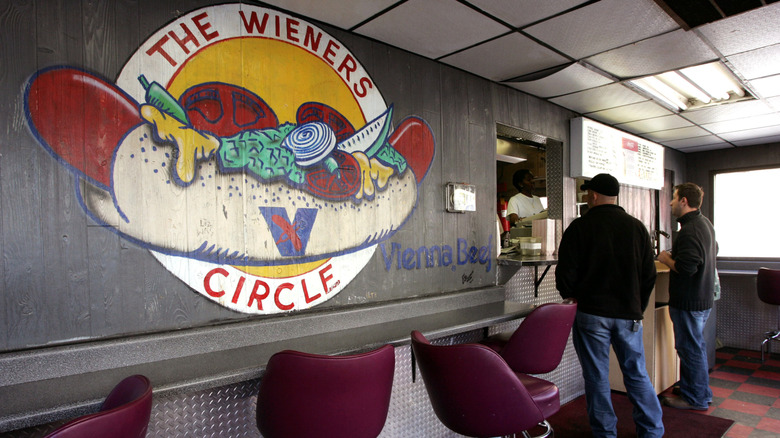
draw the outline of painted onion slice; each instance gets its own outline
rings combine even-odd
[[[299,166],[306,167],[317,163],[328,157],[331,152],[336,146],[336,138],[334,132],[327,124],[319,122],[311,122],[297,127],[284,138],[282,145],[290,149],[295,154],[296,162]]]

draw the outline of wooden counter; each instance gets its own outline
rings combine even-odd
[[[674,336],[672,324],[669,314],[668,297],[669,274],[670,270],[666,265],[656,261],[656,268],[657,272],[656,285],[650,297],[650,303],[644,313],[643,326],[643,340],[647,370],[657,394],[667,389],[679,380],[679,361],[674,346]],[[610,350],[610,372],[609,377],[611,389],[626,392],[622,374],[614,351]]]

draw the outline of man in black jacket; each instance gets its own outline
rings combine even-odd
[[[612,406],[609,379],[609,356],[610,344],[614,350],[624,376],[624,382],[629,398],[636,407],[634,415],[638,436],[643,438],[664,436],[661,406],[647,372],[644,352],[642,319],[655,283],[656,273],[651,240],[645,225],[616,204],[619,187],[618,181],[610,174],[599,174],[580,187],[588,191],[589,211],[582,217],[574,220],[565,231],[559,247],[559,261],[556,267],[556,286],[563,298],[576,298],[578,305],[573,332],[573,342],[582,368],[590,426],[595,437],[615,437],[617,432],[617,419]]]
[[[682,226],[674,241],[671,254],[665,250],[659,254],[658,260],[670,267],[670,315],[674,328],[676,350],[681,361],[680,369],[681,374],[678,398],[666,397],[663,401],[666,405],[680,409],[707,410],[712,398],[712,392],[709,386],[708,361],[703,330],[713,306],[717,244],[712,223],[699,212],[703,196],[702,188],[692,183],[685,183],[675,187],[674,196],[670,204],[672,213]]]

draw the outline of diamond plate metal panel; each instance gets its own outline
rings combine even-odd
[[[717,312],[716,337],[723,346],[759,351],[763,336],[766,331],[776,329],[778,325],[778,314],[780,308],[763,303],[759,300],[756,290],[756,276],[730,276],[721,274],[721,299],[716,302]],[[780,352],[780,346],[774,345],[774,352]]]
[[[260,380],[253,380],[232,385],[200,391],[173,394],[162,397],[155,396],[147,437],[233,437],[260,437],[255,420],[257,390]]]

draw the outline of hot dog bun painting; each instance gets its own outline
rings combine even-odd
[[[298,310],[320,304],[342,290],[371,259],[377,244],[392,237],[414,212],[419,187],[428,172],[435,153],[435,141],[427,122],[411,115],[395,123],[393,105],[388,106],[364,69],[343,45],[317,27],[277,11],[245,5],[229,4],[202,9],[183,16],[155,33],[131,57],[114,83],[84,69],[61,66],[40,70],[28,82],[24,94],[29,127],[41,146],[76,176],[74,187],[85,211],[96,222],[147,249],[171,272],[209,299],[239,312],[264,314]]]

